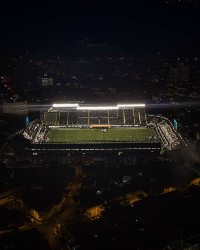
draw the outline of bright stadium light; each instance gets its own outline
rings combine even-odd
[[[79,107],[81,106],[77,107],[77,110],[116,110],[120,108],[116,106],[87,106],[83,107],[85,106]]]
[[[145,104],[119,104],[116,106],[121,107],[145,107]]]
[[[62,108],[77,108],[79,105],[76,103],[66,103],[64,104],[53,104],[53,107]]]

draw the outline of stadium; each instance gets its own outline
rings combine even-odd
[[[66,161],[66,157],[72,157],[72,155],[90,155],[96,153],[103,155],[115,153],[119,155],[128,153],[134,155],[157,154],[181,148],[184,144],[184,141],[174,128],[171,122],[165,117],[149,115],[145,111],[145,104],[132,104],[102,105],[90,105],[75,103],[65,103],[61,104],[54,104],[42,114],[40,120],[35,120],[29,123],[24,130],[19,133],[30,142],[26,146],[26,151],[30,153],[32,157],[32,161],[37,158],[48,159],[52,157],[52,151],[56,153],[61,162]]]

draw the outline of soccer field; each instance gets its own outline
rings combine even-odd
[[[49,133],[48,134],[49,142],[60,143],[58,142],[67,143],[75,143],[73,142],[80,143],[86,142],[93,143],[98,143],[108,141],[112,142],[123,141],[133,141],[142,142],[142,141],[151,139],[151,137],[156,135],[152,129],[142,128],[110,128],[105,132],[100,129],[99,130],[95,129],[91,129],[69,128],[58,128],[56,129],[51,129]]]

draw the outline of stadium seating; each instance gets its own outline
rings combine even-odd
[[[32,140],[33,143],[37,143],[42,142],[46,140],[46,136],[49,130],[47,126],[43,123],[41,124],[39,120],[35,120],[28,124],[28,125],[24,131],[23,132],[23,136],[27,139]]]
[[[138,110],[134,110],[134,125],[139,126],[141,125],[140,112]]]
[[[110,110],[109,112],[109,116],[110,118],[114,118],[118,117],[118,110]]]
[[[81,125],[88,125],[88,117],[86,118],[82,117],[78,117],[78,124]]]
[[[78,121],[78,114],[75,110],[74,112],[69,112],[68,119],[68,125],[77,125]]]
[[[78,111],[78,117],[83,118],[89,117],[88,116],[88,111],[82,110],[83,111]]]
[[[83,126],[87,126],[93,124],[109,124],[113,126],[146,126],[147,122],[146,115],[144,109],[129,109],[107,110],[77,110],[79,111],[73,110],[64,110],[62,107],[62,110],[58,110],[52,109],[44,114],[44,121],[45,125],[50,126]]]
[[[58,125],[59,124],[58,119],[58,112],[48,112],[44,114],[46,115],[45,118],[45,124],[48,125]]]
[[[133,110],[131,109],[128,109],[124,110],[124,120],[126,125],[134,125],[134,123]]]
[[[39,132],[37,137],[36,138],[37,141],[40,142],[46,142],[47,140],[47,134],[49,130],[48,129],[43,123],[41,126],[40,132]]]
[[[161,121],[157,126],[157,131],[162,139],[164,146],[169,150],[171,150],[179,147],[181,144],[179,137],[178,137],[173,129],[173,127],[165,121]]]
[[[102,110],[98,111],[100,110],[94,111],[96,110],[92,111],[94,110],[90,111],[89,112],[89,116],[93,118],[103,117],[104,118],[108,117],[108,111],[106,110]]]
[[[89,120],[89,124],[100,124],[100,119],[98,118],[91,118],[90,116]]]
[[[101,117],[100,120],[100,124],[108,124],[108,117],[106,118]]]
[[[147,122],[147,120],[145,110],[141,110],[139,111],[140,115],[141,126],[146,126]]]
[[[59,125],[67,125],[68,123],[68,111],[67,113],[65,112],[60,112],[59,115]]]

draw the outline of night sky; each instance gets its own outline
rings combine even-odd
[[[200,5],[198,0],[192,0],[144,1],[140,0],[124,1],[109,1],[109,3],[101,1],[71,1],[49,3],[43,4],[32,1],[27,1],[27,4],[16,2],[14,3],[6,1],[1,4],[0,26],[1,30],[1,44],[0,49],[3,54],[28,50],[41,50],[46,49],[50,51],[65,51],[70,50],[72,45],[77,44],[79,40],[88,38],[89,43],[106,43],[120,52],[129,51],[143,55],[160,53],[172,55],[197,56],[200,54],[199,43],[200,45],[200,34],[199,30],[200,16]]]

